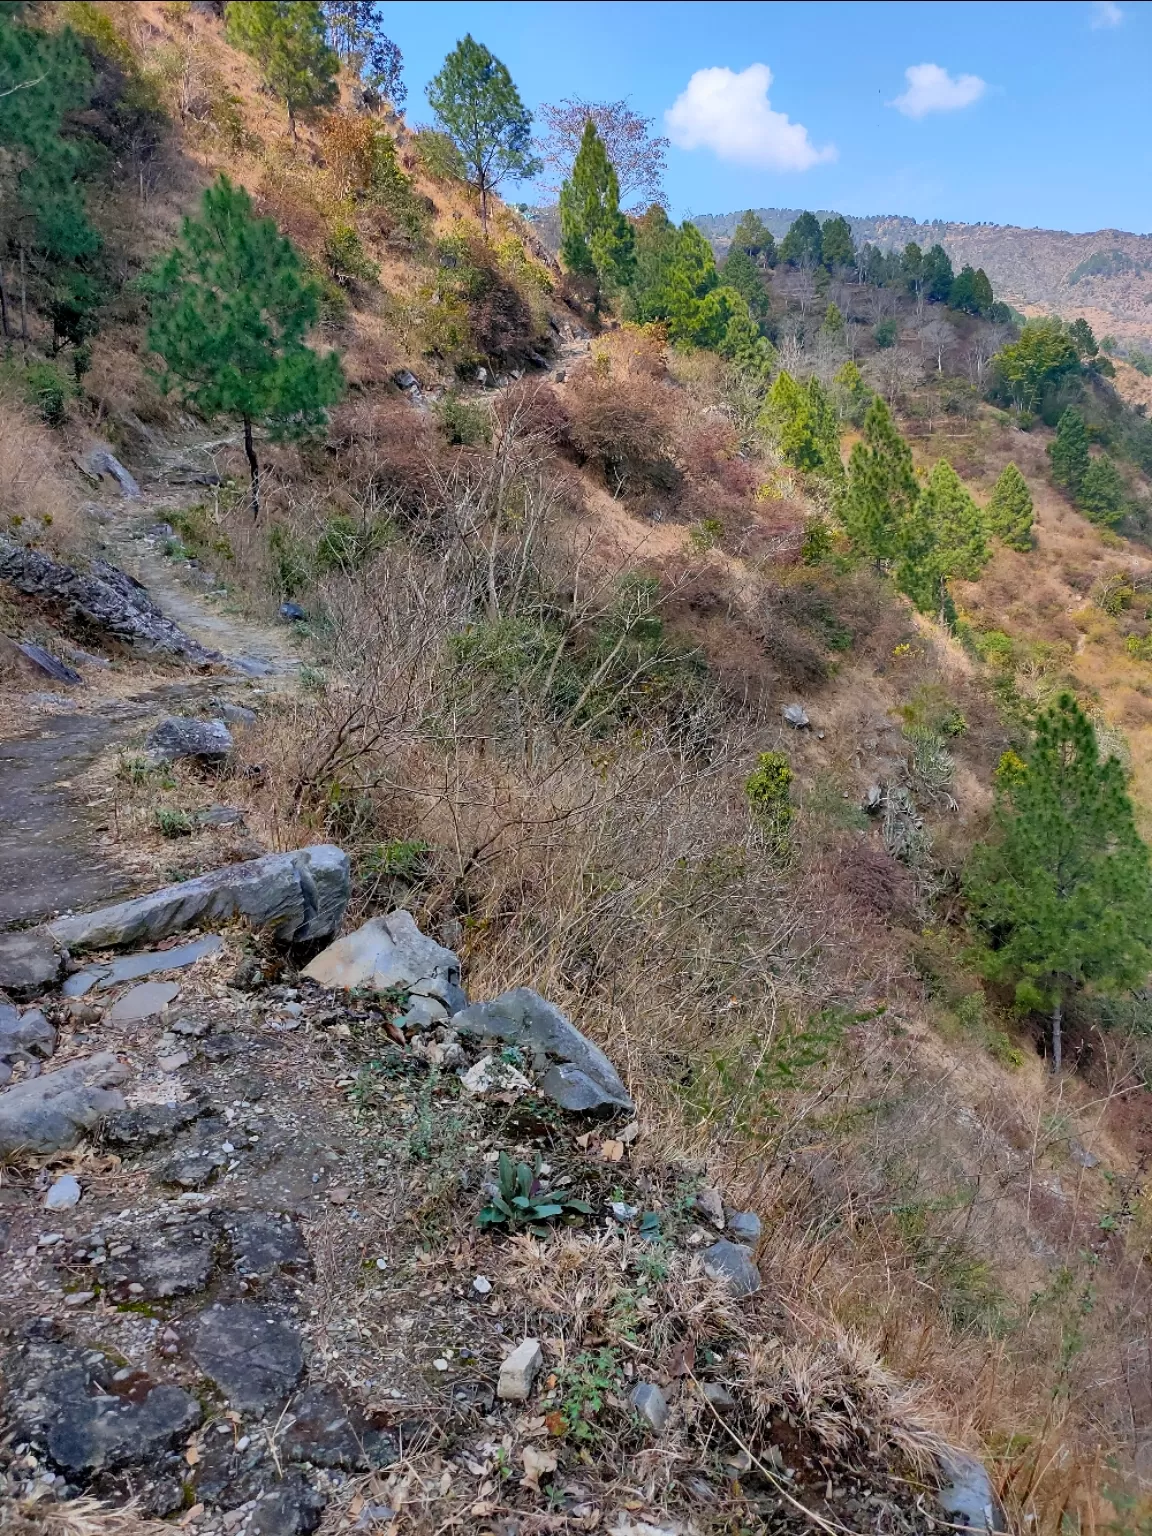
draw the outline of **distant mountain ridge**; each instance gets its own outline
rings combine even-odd
[[[999,298],[1026,312],[1058,313],[1070,319],[1082,314],[1099,334],[1112,333],[1120,342],[1142,347],[1152,343],[1152,236],[1111,229],[1082,234],[1014,226],[936,221],[923,223],[898,215],[859,217],[846,215],[857,244],[872,243],[886,249],[901,248],[911,240],[925,247],[941,243],[957,268],[967,264],[985,269]],[[697,216],[694,221],[721,255],[725,252],[743,210],[726,214]],[[756,210],[776,237],[780,238],[802,209],[763,208]],[[831,210],[814,210],[821,221],[834,215]]]

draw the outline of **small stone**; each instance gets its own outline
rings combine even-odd
[[[190,1062],[192,1056],[186,1051],[179,1051],[172,1054],[159,1057],[157,1063],[161,1070],[168,1073],[176,1072]]]
[[[662,1432],[667,1422],[669,1409],[666,1397],[660,1387],[652,1383],[640,1382],[633,1389],[630,1395],[630,1402],[637,1412],[649,1425],[654,1432],[658,1434]]]
[[[94,1299],[95,1292],[91,1291],[82,1291],[68,1294],[64,1299],[66,1306],[73,1307],[79,1307]]]
[[[709,1382],[702,1385],[702,1393],[707,1402],[719,1410],[726,1410],[735,1407],[735,1400],[731,1393],[721,1384]]]
[[[61,1210],[70,1209],[79,1203],[81,1196],[81,1187],[78,1180],[72,1174],[66,1174],[57,1178],[49,1190],[44,1202],[44,1208],[48,1210]]]
[[[480,1296],[488,1295],[492,1289],[492,1282],[485,1276],[481,1275],[476,1277],[472,1283],[473,1288]]]
[[[759,1241],[762,1231],[762,1225],[759,1217],[752,1211],[729,1211],[727,1219],[727,1226],[733,1237],[743,1243],[754,1244]]]
[[[291,602],[286,602],[280,605],[278,612],[279,617],[286,623],[301,623],[307,621],[308,615],[306,610],[298,604]]]
[[[611,1202],[610,1209],[615,1219],[622,1224],[627,1225],[633,1222],[638,1214],[638,1207],[619,1201]]]
[[[786,705],[782,712],[784,721],[797,730],[810,728],[811,722],[803,706],[798,703]]]
[[[529,1396],[535,1379],[543,1363],[543,1353],[540,1343],[536,1339],[525,1338],[502,1364],[498,1377],[497,1396],[504,1401],[525,1401]]]
[[[697,1194],[695,1202],[696,1209],[702,1214],[719,1230],[723,1230],[725,1225],[723,1201],[719,1190],[715,1188],[704,1188]]]
[[[517,1098],[532,1090],[532,1083],[525,1075],[509,1063],[498,1061],[491,1055],[484,1055],[469,1069],[460,1075],[460,1083],[466,1092],[477,1097],[496,1094]]]
[[[329,1190],[328,1196],[329,1202],[335,1205],[344,1205],[350,1200],[352,1192],[348,1187],[337,1187]]]
[[[443,1372],[449,1370],[449,1362],[443,1358],[438,1358],[433,1361],[434,1368],[438,1371]]]
[[[725,1239],[721,1239],[710,1246],[702,1255],[705,1272],[712,1280],[726,1281],[738,1295],[752,1294],[760,1289],[761,1279],[748,1248]]]

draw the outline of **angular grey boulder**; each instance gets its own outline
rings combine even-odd
[[[0,1002],[0,1060],[46,1060],[53,1055],[57,1033],[39,1008],[30,1009],[18,1015],[15,1010]]]
[[[224,721],[219,719],[203,720],[175,716],[164,719],[148,736],[145,744],[153,761],[168,762],[190,758],[206,764],[218,765],[224,761],[233,746],[232,737]]]
[[[541,1074],[540,1089],[562,1107],[578,1112],[619,1109],[632,1111],[634,1104],[606,1054],[586,1038],[560,1010],[529,988],[516,988],[489,1002],[477,1003],[454,1015],[450,1026],[459,1033],[485,1039],[499,1039],[520,1047],[532,1061],[537,1074]]]
[[[410,913],[399,909],[388,916],[375,918],[333,943],[306,966],[302,974],[325,988],[350,990],[361,988],[381,992],[394,988],[441,1003],[450,1014],[466,1006],[467,998],[460,985],[460,962],[455,954],[421,933]]]
[[[32,997],[52,986],[59,978],[63,968],[63,958],[51,935],[43,928],[0,934],[0,988],[16,997]]]
[[[22,1152],[43,1155],[73,1148],[86,1130],[92,1129],[106,1113],[125,1108],[125,1102],[115,1085],[125,1080],[129,1072],[112,1053],[101,1053],[23,1082],[0,1092],[0,1160]]]
[[[752,1295],[761,1288],[761,1278],[748,1247],[721,1238],[704,1251],[702,1259],[705,1272],[712,1280],[727,1282],[737,1295]]]
[[[955,1524],[972,1530],[993,1533],[1006,1533],[1009,1527],[987,1471],[980,1461],[963,1452],[949,1448],[938,1456],[942,1474],[951,1481],[942,1486],[938,1494],[939,1506]]]
[[[333,845],[317,845],[293,852],[272,855],[226,867],[113,906],[54,920],[45,931],[58,943],[74,950],[116,948],[154,940],[198,926],[216,925],[239,917],[258,929],[269,929],[280,943],[307,944],[331,935],[339,925],[350,894],[350,865],[346,853]]]

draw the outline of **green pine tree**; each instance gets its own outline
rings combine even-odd
[[[227,6],[226,21],[228,40],[257,59],[268,87],[286,103],[293,142],[297,141],[297,119],[339,101],[337,78],[340,58],[327,42],[325,17],[319,0],[244,0]]]
[[[1090,325],[1084,318],[1078,317],[1068,326],[1068,335],[1082,361],[1086,361],[1096,357],[1100,349]]]
[[[771,311],[771,301],[762,269],[758,267],[751,254],[734,244],[730,249],[721,272],[722,281],[727,286],[733,288],[743,296],[750,312],[757,321],[766,321]]]
[[[814,376],[803,386],[785,370],[780,370],[769,390],[761,416],[761,425],[775,442],[786,462],[803,471],[819,474],[837,486],[842,483],[844,474],[840,451],[838,418],[828,394]]]
[[[5,230],[26,244],[35,244],[57,258],[69,259],[97,250],[100,241],[87,219],[82,190],[77,183],[81,149],[74,139],[63,137],[64,114],[88,104],[93,86],[93,73],[76,34],[68,26],[57,32],[44,32],[32,25],[33,13],[18,5],[0,8],[0,150],[0,196]]]
[[[821,226],[813,214],[807,211],[801,213],[789,228],[780,247],[779,255],[781,260],[788,264],[807,268],[819,267],[823,261],[823,239]]]
[[[837,268],[850,268],[855,264],[856,252],[850,227],[846,219],[838,215],[824,221],[821,232],[821,248],[823,264],[831,271]]]
[[[467,167],[469,179],[479,195],[482,226],[487,234],[489,196],[506,178],[530,179],[542,166],[533,154],[531,133],[532,113],[525,107],[507,68],[485,47],[467,35],[446,58],[443,67],[427,87],[427,97],[441,128],[449,135]]]
[[[865,414],[862,439],[854,446],[849,460],[847,491],[843,509],[844,528],[859,551],[880,563],[894,559],[900,552],[901,533],[917,502],[919,490],[910,449],[898,431],[884,399],[876,395]]]
[[[771,268],[776,265],[777,255],[775,239],[760,217],[753,210],[748,210],[741,218],[733,235],[730,252],[740,251],[749,256],[758,258],[761,265]]]
[[[631,225],[619,209],[619,187],[616,173],[594,122],[588,119],[570,178],[563,183],[559,199],[562,236],[561,256],[569,270],[597,278],[601,285],[610,290],[621,290],[631,281],[635,267],[635,241]]]
[[[988,552],[982,515],[948,460],[938,460],[898,535],[899,555],[896,568],[896,583],[920,611],[936,615],[942,623],[952,625],[956,616],[948,586],[950,579],[975,580],[987,562]]]
[[[947,302],[954,282],[954,273],[950,259],[940,245],[936,243],[923,256],[922,278],[924,289],[929,299],[938,302]]]
[[[702,308],[703,301],[720,283],[711,246],[696,225],[685,219],[678,230],[674,257],[668,273],[666,312],[661,318],[667,319],[670,340],[691,345],[707,345],[698,339],[705,330],[715,330],[718,323],[715,304],[706,314]]]
[[[1126,484],[1115,462],[1106,455],[1091,459],[1082,477],[1077,499],[1078,506],[1095,523],[1114,527],[1122,521],[1125,514],[1127,495]]]
[[[985,509],[985,518],[989,531],[1009,547],[1024,552],[1032,549],[1033,501],[1027,483],[1022,473],[1014,463],[1009,463],[998,478]]]
[[[1080,490],[1090,463],[1087,429],[1082,415],[1073,407],[1068,407],[1062,414],[1058,423],[1055,437],[1048,449],[1054,480],[1076,497]]]
[[[1014,984],[1020,1004],[1048,1009],[1052,1020],[1052,1070],[1059,1072],[1062,1062],[1062,1022],[1067,998],[1086,985],[1110,993],[1142,985],[1152,962],[1152,882],[1147,849],[1137,832],[1120,762],[1113,756],[1102,762],[1093,725],[1068,693],[1038,718],[1034,740],[1021,769],[1000,774],[993,840],[978,845],[967,871],[966,888],[981,943],[982,970],[990,979]]]
[[[950,307],[975,315],[986,314],[993,302],[993,293],[991,285],[983,269],[974,269],[967,264],[954,279],[947,301]]]
[[[678,231],[660,204],[653,204],[635,224],[635,266],[633,279],[628,295],[628,308],[632,319],[643,324],[667,318],[672,273],[675,267],[678,244]]]
[[[241,421],[251,476],[253,513],[260,516],[260,468],[254,447],[253,427],[264,426],[276,437],[295,437],[325,422],[327,408],[339,399],[345,382],[337,353],[319,354],[304,343],[319,314],[319,289],[306,273],[302,256],[270,219],[255,217],[248,193],[222,175],[204,194],[200,218],[185,218],[180,240],[153,270],[145,284],[153,305],[148,347],[162,359],[161,385],[205,417],[230,416]]]

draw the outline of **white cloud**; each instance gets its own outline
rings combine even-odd
[[[768,65],[757,63],[738,73],[722,66],[697,70],[664,117],[671,141],[682,149],[709,148],[721,159],[777,171],[802,171],[836,158],[835,145],[817,147],[811,143],[806,128],[771,108],[767,93],[774,77]]]
[[[1094,30],[1119,27],[1124,19],[1124,13],[1121,7],[1112,0],[1094,0],[1091,26]]]
[[[889,104],[906,116],[919,119],[930,113],[953,111],[969,106],[981,98],[986,90],[986,81],[975,75],[950,76],[946,70],[933,62],[913,65],[905,70],[908,89]]]

